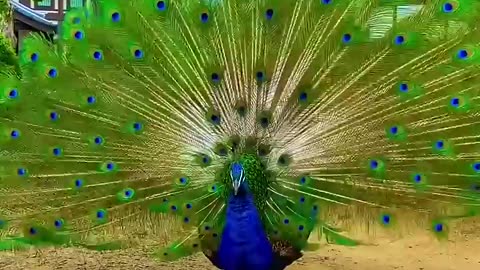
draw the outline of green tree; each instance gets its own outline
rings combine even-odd
[[[15,41],[16,43],[15,36],[13,30],[13,14],[11,6],[9,0],[0,0],[0,72],[16,72],[19,70],[17,57],[15,53],[14,47]]]

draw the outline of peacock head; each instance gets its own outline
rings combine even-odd
[[[245,172],[243,166],[239,163],[236,162],[231,165],[230,175],[232,182],[235,197],[239,193],[237,192],[242,191],[242,188],[245,188],[246,181],[245,180]]]

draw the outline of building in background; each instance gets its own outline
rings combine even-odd
[[[32,32],[37,32],[41,33],[52,40],[56,33],[59,22],[63,21],[65,12],[72,8],[82,7],[86,4],[88,0],[42,0],[38,1],[28,0],[10,0],[14,13],[14,30],[17,41],[17,51],[21,49],[22,39]]]

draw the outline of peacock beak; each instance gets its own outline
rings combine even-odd
[[[233,181],[233,185],[234,195],[236,196],[240,187],[241,183],[240,181]]]
[[[232,180],[233,189],[234,191],[234,195],[237,196],[239,190],[245,178],[245,176],[242,165],[239,163],[233,163],[230,172],[230,176]]]

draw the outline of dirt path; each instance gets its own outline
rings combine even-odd
[[[395,269],[422,270],[461,270],[480,269],[480,236],[475,240],[469,240],[454,242],[450,242],[442,244],[432,243],[431,239],[427,237],[422,237],[418,238],[412,238],[394,242],[385,242],[376,246],[365,246],[353,248],[339,247],[328,248],[319,254],[309,254],[305,256],[305,260],[290,268],[293,270],[330,270],[334,269],[355,270],[376,270],[380,269],[385,270]]]
[[[418,270],[468,270],[480,269],[480,224],[474,223],[471,227],[456,231],[450,240],[440,243],[425,235],[413,236],[397,241],[392,241],[385,238],[379,238],[376,245],[362,246],[352,248],[333,246],[325,246],[318,251],[305,254],[303,259],[291,266],[288,270],[386,270],[395,269]],[[11,270],[105,270],[113,269],[117,270],[144,269],[156,270],[177,269],[215,269],[201,256],[194,257],[187,260],[174,263],[160,263],[146,256],[143,250],[130,250],[126,251],[97,253],[90,251],[69,248],[67,249],[53,249],[15,253],[0,253],[0,269]]]

